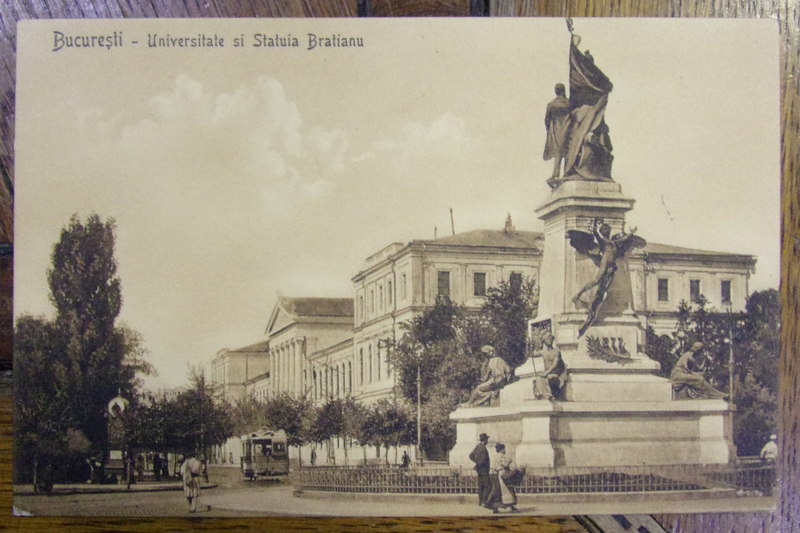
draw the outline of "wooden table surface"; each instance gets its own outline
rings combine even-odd
[[[434,0],[293,0],[1,0],[0,5],[0,80],[2,120],[0,124],[0,167],[3,179],[0,185],[0,243],[13,243],[13,160],[16,21],[29,18],[248,17],[453,16],[598,16],[768,18],[779,20],[782,42],[781,58],[782,116],[782,208],[783,212],[781,297],[783,302],[779,405],[780,419],[779,503],[774,513],[732,514],[660,515],[656,517],[669,531],[720,532],[800,531],[800,467],[798,463],[800,368],[798,361],[798,302],[800,298],[800,95],[799,91],[800,61],[800,0]],[[486,519],[347,519],[272,518],[191,520],[187,519],[98,519],[14,518],[0,522],[16,531],[66,530],[95,531],[209,530],[406,531],[532,531],[557,532],[586,531],[572,517],[515,517]],[[0,380],[0,504],[8,513],[11,506],[11,376],[11,256],[0,253],[0,364],[5,372]]]

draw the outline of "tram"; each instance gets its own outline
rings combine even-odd
[[[241,458],[241,470],[244,477],[254,481],[259,477],[274,478],[289,475],[289,462],[287,440],[284,430],[272,430],[264,428],[263,429],[241,436],[242,453]]]

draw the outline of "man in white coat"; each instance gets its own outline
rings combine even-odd
[[[202,472],[202,464],[192,453],[182,464],[180,470],[183,485],[183,489],[189,505],[189,512],[196,513],[197,504],[200,494],[200,482],[199,477]]]

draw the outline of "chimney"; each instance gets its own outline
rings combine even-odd
[[[512,222],[511,216],[509,212],[505,221],[504,232],[508,234],[509,233],[515,232],[516,230]]]

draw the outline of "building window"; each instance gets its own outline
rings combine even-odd
[[[663,302],[669,301],[669,280],[665,278],[659,278],[657,281],[657,285],[658,301]]]
[[[387,285],[387,300],[389,305],[391,306],[393,302],[393,285],[391,281],[389,281]]]
[[[401,276],[401,288],[400,286],[401,294],[401,299],[406,299],[407,295],[407,275],[408,274],[404,273]]]
[[[374,314],[375,310],[375,293],[374,289],[371,289],[370,292],[370,310],[369,310],[371,315]]]
[[[379,347],[376,351],[376,379],[380,381],[381,375],[381,351]]]
[[[521,287],[522,281],[522,274],[519,272],[511,272],[509,279],[509,285],[512,290],[517,290]]]
[[[368,347],[368,360],[369,368],[368,377],[370,384],[373,380],[373,362],[372,347],[370,344]]]
[[[695,303],[699,301],[701,293],[700,288],[700,280],[692,279],[690,282],[690,298],[691,302]]]
[[[731,298],[731,280],[722,280],[721,283],[721,302],[724,304],[731,304],[732,299]]]
[[[364,380],[364,359],[363,348],[360,348],[360,352],[359,350],[360,355],[359,359],[360,365],[360,384],[362,384],[363,386]]]
[[[364,321],[364,300],[363,295],[360,295],[358,301],[358,317],[360,321]]]
[[[353,388],[352,387],[352,365],[350,361],[349,360],[347,364],[348,392],[352,393]]]
[[[450,297],[450,272],[446,271],[437,271],[437,295],[441,296]]]
[[[378,289],[379,297],[379,311],[383,311],[384,307],[384,295],[383,286],[379,285]]]
[[[486,273],[482,272],[475,272],[473,275],[473,292],[474,296],[486,296]]]

